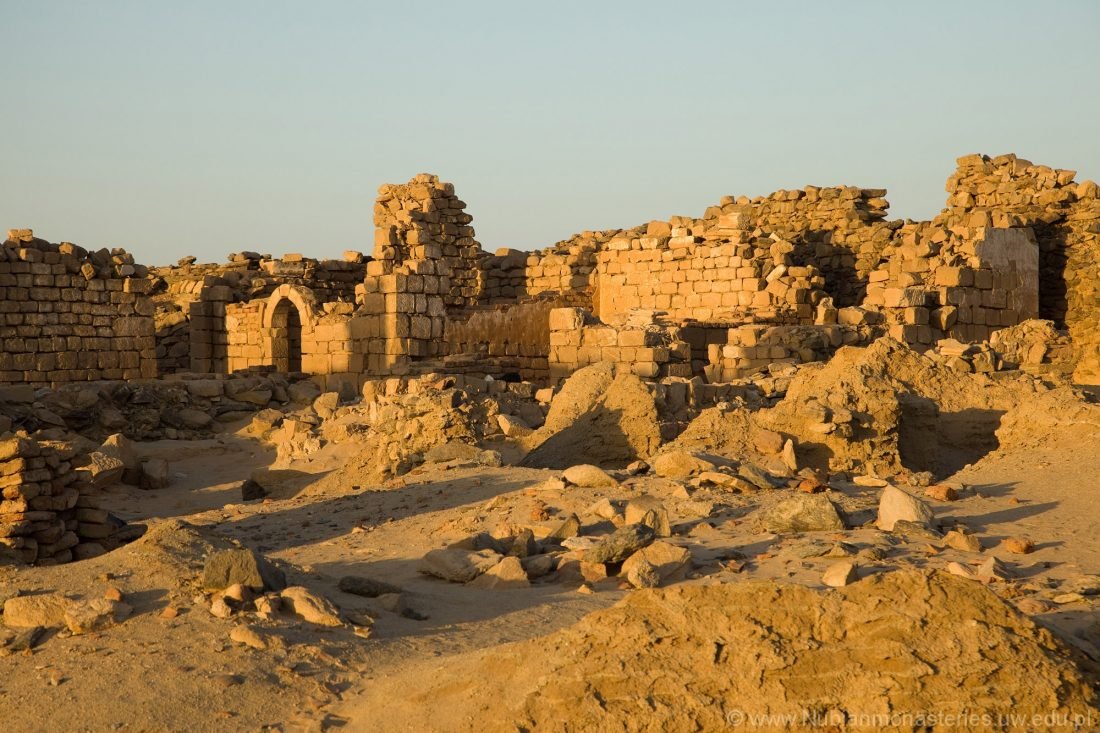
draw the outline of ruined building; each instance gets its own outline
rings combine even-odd
[[[1015,157],[964,156],[947,183],[947,206],[931,222],[888,220],[886,190],[840,187],[779,191],[764,197],[724,197],[699,218],[679,217],[622,230],[583,233],[539,252],[483,251],[454,186],[422,173],[406,184],[382,186],[374,208],[375,238],[371,257],[350,251],[339,261],[242,253],[226,265],[198,265],[189,257],[177,266],[141,271],[125,253],[86,253],[72,245],[51,246],[15,231],[0,253],[0,302],[5,345],[0,380],[44,383],[190,372],[223,373],[255,368],[308,373],[328,387],[358,391],[365,379],[440,371],[550,381],[595,361],[618,361],[646,379],[682,378],[722,384],[783,364],[820,360],[844,344],[864,344],[885,333],[921,349],[958,353],[1009,326],[1040,317],[1069,332],[1068,368],[1079,382],[1100,381],[1099,293],[1100,192],[1093,181],[1076,183],[1074,171],[1051,169]],[[1039,363],[1052,354],[1032,354]]]

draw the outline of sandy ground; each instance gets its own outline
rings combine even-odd
[[[593,584],[594,593],[578,592],[577,585],[551,582],[517,590],[480,590],[425,577],[416,571],[422,554],[481,531],[528,525],[550,525],[574,511],[579,514],[600,497],[623,500],[646,492],[666,502],[674,527],[674,541],[693,551],[696,582],[740,582],[749,578],[777,578],[816,587],[831,560],[820,555],[841,540],[855,551],[878,547],[880,560],[860,562],[863,574],[907,566],[941,568],[952,560],[976,562],[982,555],[934,548],[921,538],[895,542],[869,527],[834,534],[779,537],[761,532],[753,514],[790,492],[763,492],[748,497],[707,490],[687,491],[677,483],[653,477],[630,478],[617,489],[546,488],[552,470],[439,464],[423,468],[385,486],[359,486],[315,496],[309,488],[356,448],[350,444],[276,472],[278,487],[267,500],[241,504],[238,485],[254,471],[272,465],[274,452],[255,440],[228,433],[210,441],[144,443],[141,451],[171,461],[174,486],[154,492],[119,486],[104,495],[105,506],[128,520],[153,523],[172,517],[244,543],[284,564],[291,583],[305,586],[333,601],[343,612],[367,612],[376,619],[368,639],[349,628],[325,629],[287,618],[255,625],[273,640],[267,650],[254,650],[229,641],[235,621],[214,618],[196,598],[193,583],[202,559],[176,553],[172,562],[147,561],[136,544],[96,559],[68,566],[0,571],[0,595],[54,591],[89,599],[117,586],[134,608],[134,615],[116,628],[80,637],[54,632],[34,649],[1,659],[0,695],[7,731],[187,730],[417,730],[399,711],[401,692],[386,681],[412,665],[430,675],[434,663],[450,656],[544,635],[614,603],[628,593],[615,578]],[[1095,542],[1095,479],[1100,468],[1100,448],[1091,433],[1069,445],[1061,444],[1013,454],[994,452],[952,477],[970,487],[957,502],[934,504],[938,517],[966,523],[991,553],[1003,537],[1027,536],[1038,547],[1032,555],[1001,556],[1020,581],[1009,595],[1052,600],[1100,573],[1100,543]],[[1066,640],[1100,659],[1100,607],[1091,596],[1050,607],[1036,618]],[[336,584],[345,575],[372,577],[403,587],[407,605],[427,619],[416,620],[383,609],[377,600],[341,593]],[[837,483],[832,495],[857,525],[873,518],[879,490]],[[179,610],[176,618],[163,618],[165,607]]]

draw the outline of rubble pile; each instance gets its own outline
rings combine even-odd
[[[0,439],[0,483],[3,487],[3,499],[0,503],[0,546],[5,560],[42,565],[59,564],[97,556],[136,536],[131,532],[120,532],[124,524],[101,508],[95,496],[93,485],[96,478],[91,469],[74,469],[75,448],[61,443],[35,441],[23,435]]]

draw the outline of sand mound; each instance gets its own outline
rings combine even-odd
[[[754,730],[857,729],[910,731],[921,727],[907,716],[942,714],[1088,716],[1099,720],[1090,688],[1073,662],[1069,649],[980,584],[943,574],[902,571],[876,576],[841,590],[824,593],[769,581],[731,585],[685,586],[637,592],[610,609],[590,614],[572,627],[544,637],[449,661],[429,675],[413,670],[407,679],[391,681],[412,692],[406,704],[434,718],[423,725],[468,730],[492,719],[500,730],[718,730],[737,723]],[[1009,726],[1008,730],[1042,729],[1027,725]],[[968,730],[992,729],[978,724]]]
[[[618,372],[611,363],[600,363],[579,370],[568,379],[553,400],[544,425],[529,437],[526,444],[530,451],[522,463],[527,467],[563,468],[580,463],[587,463],[609,467],[621,467],[634,460],[651,455],[660,445],[660,426],[654,399],[645,384],[634,373]]]
[[[1087,395],[1075,389],[1063,387],[1035,396],[1017,407],[1005,413],[996,434],[1000,445],[1005,448],[1033,448],[1070,445],[1074,441],[1086,440],[1100,432],[1100,406]]]

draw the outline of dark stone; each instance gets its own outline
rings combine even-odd
[[[262,485],[251,479],[246,479],[241,486],[242,501],[250,501],[264,498],[268,496],[268,491]]]
[[[374,598],[382,595],[402,593],[401,588],[386,582],[370,578],[355,576],[343,576],[338,583],[338,588],[343,592],[370,598]]]
[[[286,586],[285,574],[260,555],[249,549],[234,549],[213,552],[206,560],[203,571],[203,585],[206,590],[221,590],[238,583],[247,586],[256,592],[283,590]]]

